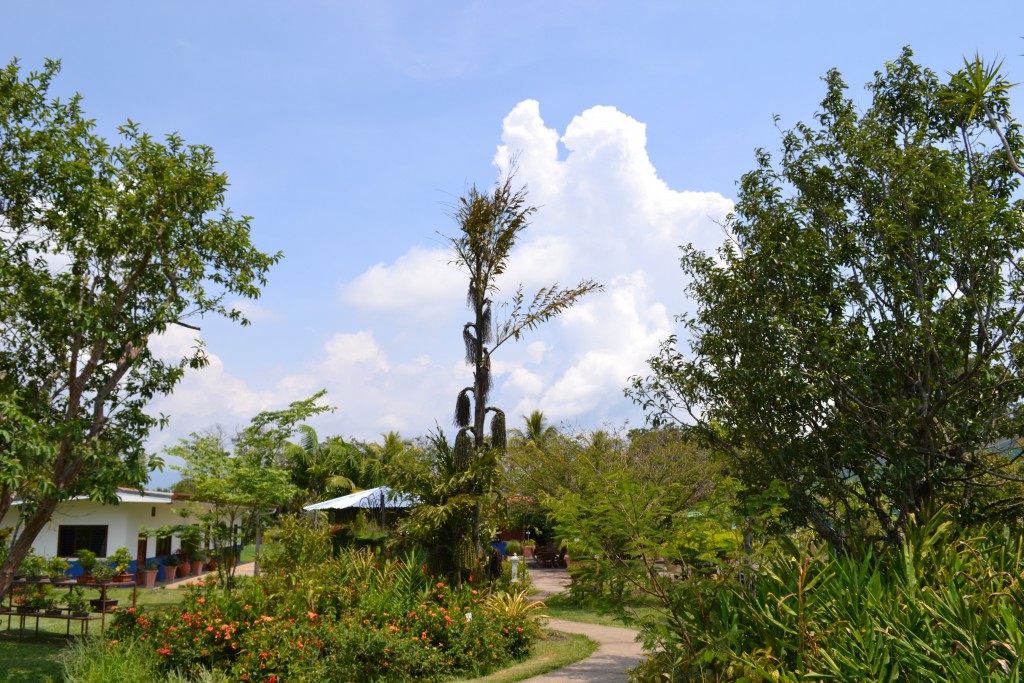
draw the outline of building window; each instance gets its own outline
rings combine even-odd
[[[171,536],[165,536],[163,537],[158,537],[156,543],[155,556],[166,556],[171,554]]]
[[[107,537],[108,527],[104,525],[59,525],[58,530],[58,556],[67,557],[72,557],[81,549],[87,549],[95,553],[97,557],[107,557]]]

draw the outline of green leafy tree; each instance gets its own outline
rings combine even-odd
[[[267,515],[293,498],[297,494],[284,460],[289,438],[297,431],[300,422],[333,408],[316,403],[326,392],[320,391],[309,398],[294,402],[284,410],[260,412],[235,438],[233,454],[227,450],[223,437],[217,434],[193,434],[165,450],[165,454],[183,459],[186,465],[176,468],[189,480],[193,494],[197,499],[212,506],[201,511],[199,515],[207,530],[215,555],[227,557],[248,538],[256,540],[257,558]],[[225,589],[234,573],[234,563],[218,563],[218,572],[223,575]]]
[[[527,416],[523,416],[523,428],[511,430],[506,455],[503,461],[503,486],[506,496],[511,528],[539,531],[547,527],[546,514],[540,505],[540,496],[560,479],[556,471],[571,466],[565,459],[566,441],[556,428],[550,425],[541,410],[534,410]]]
[[[173,133],[159,143],[131,121],[119,128],[121,141],[114,144],[97,135],[81,109],[81,98],[49,99],[48,89],[60,66],[49,60],[42,71],[23,76],[16,61],[0,71],[0,406],[0,519],[6,516],[16,496],[21,500],[21,527],[0,570],[0,593],[8,589],[14,571],[60,501],[80,494],[105,503],[116,503],[116,486],[140,486],[160,460],[146,458],[142,444],[151,429],[165,420],[148,415],[145,404],[155,396],[169,394],[188,368],[201,368],[207,361],[200,341],[186,356],[170,363],[152,354],[150,340],[175,325],[198,330],[191,321],[215,314],[248,324],[228,300],[258,297],[270,267],[282,257],[259,252],[250,242],[250,218],[234,216],[224,205],[228,183],[208,146],[187,144]]]
[[[742,550],[743,534],[734,507],[737,484],[726,474],[724,459],[701,447],[679,429],[633,431],[627,437],[601,432],[577,435],[572,484],[542,498],[571,559],[572,595],[611,611],[640,628],[647,650],[677,649],[694,638],[692,620],[708,606],[695,585],[714,584],[709,575],[726,560],[746,556]]]
[[[992,444],[1021,434],[1021,351],[1024,347],[1024,204],[1016,196],[1021,176],[1015,162],[1022,145],[1019,126],[1011,114],[1007,81],[977,60],[945,81],[915,63],[908,48],[869,83],[870,107],[859,112],[836,70],[826,76],[827,92],[814,125],[800,124],[783,134],[779,160],[760,150],[756,169],[742,177],[736,211],[727,224],[732,239],[714,256],[686,247],[681,261],[697,311],[684,319],[688,353],[672,337],[650,363],[651,377],[634,379],[631,392],[655,423],[680,422],[733,457],[753,493],[781,483],[793,521],[808,523],[840,550],[865,537],[900,543],[910,517],[944,501],[956,502],[963,515],[986,515],[975,489],[998,476],[1012,476],[1008,458],[990,458]]]
[[[509,257],[522,231],[527,228],[529,217],[537,210],[527,204],[525,188],[515,188],[511,172],[500,180],[490,192],[480,192],[474,186],[459,202],[454,216],[460,230],[459,234],[447,238],[454,254],[454,264],[466,273],[469,280],[466,302],[472,317],[462,328],[466,362],[473,370],[473,383],[458,394],[454,422],[457,429],[453,451],[457,471],[464,473],[474,470],[478,475],[465,481],[463,493],[475,497],[471,534],[456,545],[457,565],[468,569],[481,554],[484,498],[493,498],[496,491],[498,464],[507,442],[504,412],[487,402],[492,388],[491,359],[497,349],[510,340],[518,340],[527,332],[562,313],[587,294],[602,289],[601,284],[585,279],[573,287],[561,288],[556,285],[542,288],[529,300],[520,286],[506,308],[499,309],[507,314],[496,320],[493,298],[498,290],[497,279],[505,272]],[[488,413],[491,417],[489,434],[487,430]]]

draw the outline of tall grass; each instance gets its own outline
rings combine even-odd
[[[824,548],[784,542],[780,551],[751,576],[724,575],[716,578],[718,586],[699,626],[681,610],[687,632],[669,638],[663,631],[662,647],[650,663],[636,672],[637,680],[858,681],[1018,681],[1020,677],[1024,638],[1021,628],[1024,589],[1021,585],[1024,546],[1020,537],[995,526],[959,531],[944,512],[911,529],[903,546],[880,554],[868,553],[863,558],[835,557]]]

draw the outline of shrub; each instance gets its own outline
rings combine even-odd
[[[521,556],[522,554],[522,546],[519,541],[511,540],[506,543],[505,550],[505,555],[510,556],[514,554]]]
[[[1021,538],[995,526],[957,531],[948,513],[938,513],[927,523],[911,526],[902,547],[862,557],[835,556],[826,548],[788,542],[754,573],[722,567],[717,576],[689,577],[672,583],[673,622],[654,619],[642,624],[647,646],[658,653],[635,672],[639,681],[732,678],[791,681],[814,678],[843,680],[993,680],[993,673],[1010,674],[1020,667],[1024,643],[1021,615],[1023,601],[1024,545]]]
[[[187,589],[181,606],[158,612],[131,608],[116,615],[107,631],[108,639],[145,641],[164,672],[214,670],[229,673],[231,680],[277,680],[414,681],[442,680],[458,674],[481,674],[526,656],[536,635],[534,609],[513,609],[526,596],[510,598],[509,608],[468,585],[454,590],[428,573],[414,555],[398,560],[362,551],[347,551],[318,565],[302,568],[298,578],[280,573],[282,564],[275,565],[275,573],[240,583],[231,594],[216,590],[216,583],[208,580]]]

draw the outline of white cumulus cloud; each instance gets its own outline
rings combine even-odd
[[[575,117],[562,133],[544,124],[537,101],[529,100],[517,104],[504,120],[502,137],[493,161],[504,172],[515,158],[518,182],[527,185],[529,203],[540,207],[511,257],[495,300],[508,299],[522,282],[529,298],[538,287],[555,284],[568,287],[585,278],[603,283],[605,291],[591,295],[557,319],[502,346],[494,356],[494,389],[489,403],[505,408],[511,423],[539,408],[553,421],[593,427],[639,417],[622,393],[631,375],[646,373],[646,361],[674,328],[673,315],[687,309],[677,247],[688,242],[709,250],[724,239],[719,224],[733,206],[722,194],[672,189],[660,178],[647,153],[646,125],[611,106],[592,107]],[[451,265],[451,255],[440,245],[435,249],[415,246],[339,285],[339,304],[359,317],[358,327],[346,325],[344,312],[324,316],[323,343],[315,356],[285,367],[271,388],[256,388],[230,374],[217,356],[211,356],[211,368],[192,374],[162,407],[187,424],[244,423],[259,410],[286,405],[321,388],[328,388],[328,402],[340,409],[313,422],[321,433],[371,438],[392,429],[414,437],[439,425],[448,431],[456,392],[471,381],[471,371],[464,365],[461,332],[466,313],[464,306],[465,275]],[[177,330],[153,342],[169,353],[190,345],[189,332]]]

